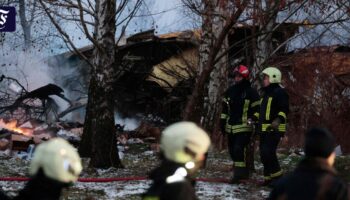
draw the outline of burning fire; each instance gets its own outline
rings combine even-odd
[[[11,120],[11,121],[6,123],[3,119],[0,119],[0,129],[6,129],[17,133],[22,134],[26,136],[32,136],[32,130],[24,128],[17,127],[17,120]]]

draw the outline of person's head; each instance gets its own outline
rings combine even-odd
[[[82,170],[81,160],[75,148],[72,146],[65,140],[61,138],[54,138],[37,146],[32,160],[30,164],[29,173],[31,176],[35,176],[40,171],[42,171],[46,177],[62,183],[66,183],[68,184],[77,181],[78,177]]]
[[[183,121],[175,123],[167,127],[162,133],[161,138],[161,142],[160,147],[165,159],[176,163],[183,164],[190,173],[195,172],[202,164],[205,158],[205,153],[207,152],[210,145],[210,139],[208,135],[202,128],[198,127],[195,123]]]
[[[263,86],[266,87],[273,83],[281,83],[282,76],[281,72],[278,68],[274,67],[267,67],[262,71],[263,79]]]
[[[330,133],[327,129],[318,127],[316,127],[309,129],[306,133],[305,138],[305,142],[304,146],[305,156],[308,158],[319,158],[326,159],[331,166],[334,164],[335,157],[335,153],[334,151],[336,144],[335,140],[331,132]]]
[[[249,72],[250,74],[248,67],[247,67],[243,65],[238,65],[240,66],[235,67],[233,71],[233,74],[234,82],[237,83],[241,82],[243,80],[248,80],[249,78]]]

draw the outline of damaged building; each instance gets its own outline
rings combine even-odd
[[[146,116],[152,115],[160,117],[159,123],[164,122],[169,123],[181,119],[181,113],[185,105],[188,96],[191,92],[198,63],[198,48],[200,40],[200,30],[186,31],[161,35],[155,35],[153,30],[133,35],[123,40],[117,46],[116,67],[122,69],[120,77],[115,83],[116,109],[124,116],[135,116],[138,112]],[[284,84],[289,92],[291,100],[291,111],[287,136],[284,145],[291,146],[299,146],[302,134],[311,124],[322,124],[335,132],[339,142],[349,137],[345,127],[349,119],[350,70],[349,47],[322,47],[286,53],[286,47],[281,47],[270,63],[281,68],[284,76]],[[58,73],[71,72],[62,78],[64,87],[74,91],[87,91],[89,67],[75,54],[69,52],[54,57],[49,60],[50,66],[56,66]],[[237,25],[229,36],[229,43],[231,47],[229,54],[230,62],[234,62],[233,59],[240,59],[242,63],[253,63],[253,54],[250,47],[255,44],[253,39],[242,40],[242,38],[253,38],[254,27],[245,25]],[[274,47],[280,46],[297,32],[299,25],[286,23],[280,26],[273,35]],[[92,47],[86,47],[79,50],[87,57],[92,57]],[[350,150],[347,144],[340,142],[342,148],[345,152]],[[73,71],[77,72],[78,76],[74,76]]]
[[[134,116],[138,113],[142,113],[147,116],[148,114],[158,116],[164,121],[168,123],[181,119],[181,113],[187,98],[191,93],[198,64],[198,48],[200,40],[200,30],[193,30],[159,35],[155,35],[154,29],[146,32],[139,33],[121,40],[116,47],[117,49],[115,68],[122,69],[115,84],[116,109],[124,116]],[[89,79],[88,76],[89,66],[76,55],[71,52],[67,52],[49,59],[48,63],[56,69],[58,74],[63,74],[62,85],[77,96],[78,91],[86,93]],[[242,24],[238,24],[229,36],[229,44],[233,46],[229,53],[229,57],[233,59],[239,58],[241,62],[248,63],[252,62],[252,53],[247,47],[252,46],[253,39],[245,40],[242,43],[242,38],[250,38],[254,33],[254,27]],[[298,29],[298,25],[286,23],[281,25],[273,37],[277,47],[281,44],[295,33]],[[92,46],[81,48],[80,51],[87,57],[92,57]],[[280,51],[283,52],[285,49],[281,47]]]

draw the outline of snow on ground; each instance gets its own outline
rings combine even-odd
[[[83,163],[84,169],[80,177],[87,178],[135,177],[145,177],[154,168],[159,164],[157,153],[153,151],[148,143],[130,143],[128,148],[123,148],[124,157],[122,161],[125,168],[121,169],[112,168],[103,170],[87,168],[88,164],[88,160],[83,158]],[[121,200],[141,200],[140,195],[148,188],[151,181],[119,181],[121,182],[98,183],[91,183],[79,182],[75,184],[68,190],[63,192],[63,200],[95,200],[112,200],[116,199]],[[252,200],[265,199],[269,194],[269,188],[257,186],[253,182],[262,179],[262,165],[257,155],[255,163],[255,172],[251,178],[255,181],[246,184],[234,185],[222,183],[197,182],[196,189],[199,199],[221,200],[246,199]],[[198,177],[202,178],[217,179],[229,179],[233,176],[232,162],[229,157],[227,150],[223,151],[212,150],[208,155],[206,167],[198,173]],[[0,177],[9,177],[28,176],[28,171],[29,161],[22,159],[15,155],[11,157],[4,155],[0,157]],[[291,171],[302,157],[294,153],[281,153],[278,155],[281,162],[282,168],[286,171]],[[8,182],[0,181],[0,189],[4,190],[8,195],[13,196],[24,186],[25,182]],[[350,157],[342,156],[344,157],[337,157],[336,167],[344,178],[350,172]]]
[[[101,200],[128,199],[141,199],[140,195],[145,192],[151,183],[151,181],[120,181],[122,182],[99,183],[89,183],[79,182],[77,183],[67,191],[64,192],[65,199],[97,199]],[[254,191],[254,194],[247,194],[252,192],[250,186],[240,185],[233,185],[221,183],[215,183],[197,182],[196,187],[197,194],[200,199],[227,200],[232,200],[247,199],[247,195],[251,197],[248,199],[261,199],[266,198],[269,192],[266,189]],[[25,182],[8,182],[0,181],[0,185],[2,189],[12,196],[16,194],[18,190],[24,187]]]

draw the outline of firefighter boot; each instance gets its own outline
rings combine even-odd
[[[248,168],[244,167],[235,167],[234,171],[234,175],[230,182],[232,184],[239,184],[241,181],[249,178],[249,172]]]

